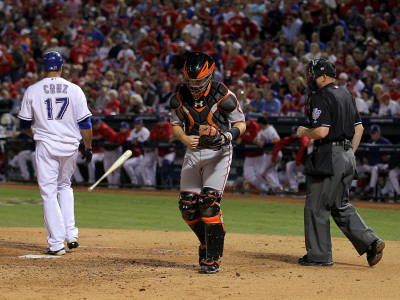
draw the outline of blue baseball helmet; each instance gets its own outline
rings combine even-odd
[[[45,71],[59,71],[63,65],[63,59],[60,53],[59,53],[55,51],[52,51],[45,54],[43,59],[44,67]]]

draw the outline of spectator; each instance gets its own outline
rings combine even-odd
[[[144,105],[142,96],[139,94],[135,93],[131,95],[132,106],[129,112],[132,113],[136,114],[140,114],[147,111],[147,109]]]
[[[372,115],[376,116],[379,115],[380,100],[383,93],[383,86],[380,84],[374,84],[372,88],[372,96],[370,106],[369,108]]]
[[[239,76],[243,75],[243,72],[246,68],[246,61],[242,55],[241,56],[240,52],[242,48],[241,44],[237,42],[233,42],[229,48],[229,52],[225,60],[224,68],[225,74],[224,73],[225,81],[229,83],[233,74],[235,73]]]
[[[255,93],[254,96],[254,97],[250,102],[249,107],[248,107],[250,112],[261,112],[263,111],[266,104],[266,100],[264,97],[264,93],[263,89],[258,88]]]
[[[0,112],[8,112],[12,109],[14,101],[11,97],[10,93],[8,90],[4,89],[1,91],[0,108]]]
[[[361,92],[365,87],[365,85],[360,78],[360,73],[358,72],[354,72],[350,74],[350,82],[353,83],[353,88],[356,92],[358,96],[361,96]]]
[[[183,29],[182,33],[188,32],[190,36],[190,41],[197,46],[199,42],[204,29],[203,28],[200,23],[199,19],[197,16],[193,16],[192,20],[191,18],[191,23],[187,24]]]
[[[348,81],[348,74],[344,72],[343,72],[339,74],[338,82],[338,86],[340,87],[344,87],[346,88]]]
[[[150,89],[149,89],[147,85],[142,82],[138,80],[139,81],[135,81],[135,87],[136,93],[140,95],[142,97],[143,101],[143,105],[148,109],[152,109],[153,104],[158,102],[157,97],[158,99],[158,95]]]
[[[294,116],[296,112],[296,107],[294,103],[293,102],[293,98],[291,94],[286,94],[283,99],[281,111],[280,115],[289,116]]]
[[[390,93],[386,92],[381,95],[380,101],[380,105],[378,115],[381,116],[400,116],[400,108],[399,103],[391,99],[391,97]]]
[[[147,38],[143,38],[143,40],[139,43],[138,47],[138,51],[144,56],[144,60],[147,62],[151,63],[153,59],[157,57],[159,55],[160,51],[160,46],[155,37],[155,35],[153,32],[149,32]]]
[[[105,39],[104,35],[99,29],[94,26],[96,25],[95,21],[91,20],[88,23],[88,31],[85,36],[85,39],[89,40],[89,39],[93,42],[95,47],[99,47],[99,48],[103,46],[104,40]]]
[[[400,99],[400,92],[396,87],[396,85],[394,81],[392,80],[390,80],[388,84],[389,94],[390,92],[391,99],[398,102],[399,104],[398,100]],[[397,72],[400,74],[400,73],[398,70]],[[400,83],[397,84],[400,86]]]
[[[285,21],[285,25],[283,26],[282,27],[282,31],[286,38],[286,43],[290,45],[292,45],[294,38],[295,37],[299,36],[303,24],[302,20],[299,19],[297,13],[294,12],[293,14],[288,16]]]
[[[282,106],[281,102],[277,99],[273,90],[267,90],[265,94],[267,96],[265,97],[266,101],[264,105],[263,104],[262,112],[266,113],[268,115],[279,115],[280,111],[281,113]]]
[[[119,114],[121,104],[119,99],[118,98],[118,92],[119,91],[112,89],[108,91],[108,96],[110,99],[110,100],[107,104],[106,109],[112,112],[112,113]]]
[[[129,90],[125,90],[120,93],[121,97],[121,102],[119,108],[119,113],[121,114],[125,114],[131,110],[132,106],[132,101],[131,97],[130,92]]]
[[[369,105],[367,101],[369,101],[368,96],[369,98],[369,94],[368,91],[364,90],[363,90],[362,94],[362,98],[358,96],[356,91],[354,89],[351,93],[353,96],[355,100],[358,112],[361,114],[359,115],[369,115],[369,110],[368,105]]]

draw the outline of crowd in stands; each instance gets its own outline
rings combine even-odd
[[[60,52],[64,59],[63,77],[81,86],[87,98],[92,114],[118,114],[169,113],[169,97],[184,80],[182,70],[187,52],[202,51],[211,55],[216,63],[215,80],[222,81],[236,94],[244,111],[269,116],[287,116],[304,115],[307,89],[307,80],[303,66],[311,59],[326,58],[336,66],[338,85],[346,87],[354,97],[360,114],[368,116],[400,116],[400,2],[395,0],[328,0],[324,1],[206,0],[44,0],[38,1],[18,0],[14,1],[2,0],[0,6],[0,113],[18,114],[25,88],[43,78],[42,54],[51,50]]]
[[[41,59],[44,52],[51,50],[59,51],[66,61],[63,76],[82,87],[93,113],[118,114],[168,111],[170,94],[184,81],[181,71],[187,51],[202,51],[211,55],[216,61],[215,79],[222,81],[237,94],[245,111],[260,112],[266,115],[291,115],[302,114],[307,88],[303,65],[311,59],[326,58],[336,65],[339,85],[344,86],[354,95],[360,112],[365,115],[386,116],[400,115],[398,101],[400,94],[400,4],[396,1],[360,0],[325,1],[203,0],[149,0],[45,1],[0,1],[0,70],[1,92],[0,111],[18,112],[24,90],[43,76]]]

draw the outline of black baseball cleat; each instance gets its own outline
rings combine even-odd
[[[201,265],[201,261],[205,259],[206,259],[206,248],[203,244],[204,248],[202,249],[201,245],[202,246],[201,244],[198,249],[199,261],[200,267]]]
[[[377,264],[381,259],[383,255],[383,253],[382,252],[385,247],[385,243],[384,241],[380,239],[376,239],[368,248],[366,252],[367,256],[367,259],[369,266],[373,266]]]
[[[220,269],[219,264],[220,266],[220,261],[216,261],[210,258],[206,258],[201,261],[200,264],[202,271],[203,272],[207,274],[212,274],[217,273]]]
[[[79,243],[77,238],[74,238],[70,239],[67,243],[67,247],[70,249],[77,248],[79,247]]]
[[[330,267],[334,265],[334,263],[333,261],[329,262],[320,262],[312,261],[308,259],[307,258],[305,254],[304,256],[298,259],[298,263],[303,266],[317,266]]]

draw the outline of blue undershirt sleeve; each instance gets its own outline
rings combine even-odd
[[[32,120],[30,121],[25,120],[21,119],[20,120],[20,128],[23,129],[27,129],[31,128],[33,122]]]
[[[91,120],[90,117],[87,118],[79,122],[78,123],[79,128],[82,129],[88,129],[92,128]]]

